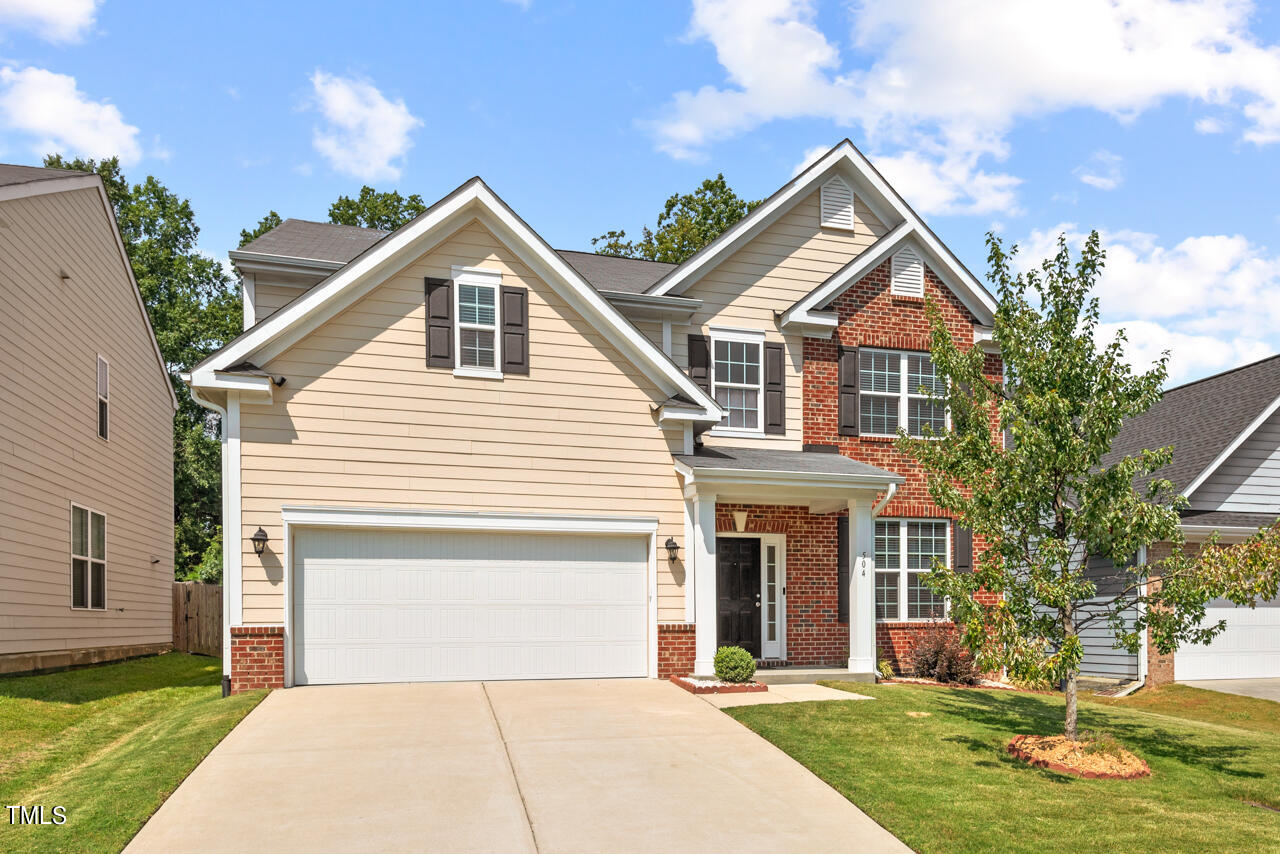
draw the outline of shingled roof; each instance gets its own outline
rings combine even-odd
[[[54,168],[47,168],[8,164],[0,164],[0,186],[8,186],[55,179],[89,175],[87,172]]]
[[[1108,463],[1122,456],[1135,454],[1142,450],[1173,446],[1172,463],[1151,476],[1171,480],[1179,491],[1185,491],[1280,395],[1280,354],[1166,391],[1161,400],[1145,413],[1126,422],[1103,463]],[[1138,483],[1141,489],[1149,478]]]
[[[345,264],[389,234],[385,231],[289,218],[278,226],[231,253],[234,259],[238,253],[253,253],[289,258],[341,263]],[[621,258],[571,250],[556,250],[558,254],[597,290],[642,294],[676,265],[639,259]]]

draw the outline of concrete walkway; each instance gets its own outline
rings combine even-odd
[[[1193,687],[1246,696],[1276,701],[1280,702],[1280,678],[1256,678],[1246,679],[1190,681],[1181,683]]]
[[[432,683],[296,688],[272,693],[193,772],[125,850],[132,852],[440,851],[551,852],[707,851],[762,852],[818,851],[903,852],[910,850],[799,764],[709,704],[671,684],[651,679],[480,683]]]

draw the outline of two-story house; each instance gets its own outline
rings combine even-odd
[[[170,647],[173,569],[173,419],[176,400],[101,179],[92,173],[0,164],[0,462],[0,673],[48,670],[162,651]]]
[[[919,391],[934,384],[924,303],[938,303],[958,341],[988,348],[995,301],[847,140],[798,175],[713,243],[679,266],[554,250],[477,177],[392,234],[292,219],[231,254],[245,282],[245,332],[189,374],[193,395],[224,416],[228,687],[340,682],[710,674],[716,647],[738,643],[770,665],[831,666],[870,679],[880,656],[895,659],[914,632],[945,615],[945,605],[922,582],[934,558],[971,566],[973,542],[930,502],[920,469],[894,449],[895,432],[945,428],[947,413]],[[993,378],[1002,371],[994,352],[986,361]]]

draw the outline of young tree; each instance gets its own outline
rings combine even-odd
[[[412,194],[405,197],[395,191],[380,192],[369,186],[363,186],[355,199],[342,195],[329,208],[329,219],[331,223],[388,231],[393,231],[425,211],[427,207],[419,194]]]
[[[742,200],[728,185],[721,173],[713,179],[705,179],[693,193],[674,194],[668,198],[657,219],[656,231],[643,226],[641,241],[627,241],[625,231],[612,230],[592,240],[599,254],[675,263],[681,263],[713,240],[762,202]]]
[[[125,248],[180,405],[174,420],[175,575],[182,578],[198,565],[217,538],[220,519],[220,454],[216,418],[191,400],[186,386],[177,380],[176,374],[191,367],[240,331],[242,314],[240,297],[220,263],[197,250],[198,229],[189,201],[179,197],[152,176],[132,186],[121,171],[118,159],[67,159],[53,153],[44,159],[45,167],[94,172],[102,178],[117,221]]]
[[[1212,545],[1196,556],[1176,555],[1156,565],[1134,561],[1142,548],[1159,541],[1181,544],[1178,509],[1185,504],[1169,481],[1157,477],[1140,493],[1134,481],[1156,473],[1171,460],[1172,448],[1148,449],[1128,457],[1108,454],[1124,420],[1146,411],[1160,396],[1166,376],[1167,353],[1147,371],[1138,374],[1125,362],[1123,330],[1108,342],[1099,342],[1099,307],[1091,293],[1105,260],[1095,231],[1074,264],[1063,238],[1056,256],[1029,273],[1015,275],[1001,241],[988,235],[990,274],[999,296],[993,336],[1005,366],[1005,381],[996,383],[984,375],[981,349],[953,340],[936,305],[929,305],[934,365],[944,384],[953,427],[944,437],[915,439],[900,435],[899,447],[922,464],[933,500],[987,543],[971,574],[936,565],[927,580],[933,591],[951,598],[951,616],[983,671],[1007,670],[1014,677],[1065,683],[1065,735],[1077,739],[1077,682],[1083,651],[1080,633],[1091,626],[1109,625],[1122,645],[1135,655],[1148,626],[1156,647],[1167,652],[1186,642],[1206,642],[1223,626],[1201,626],[1208,600],[1223,595],[1241,603],[1276,593],[1276,575],[1266,562],[1277,554],[1278,528],[1233,551]],[[1106,558],[1120,568],[1121,590],[1101,596],[1085,570],[1091,557]],[[1139,602],[1141,617],[1125,619]]]

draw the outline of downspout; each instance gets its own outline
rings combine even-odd
[[[874,518],[880,514],[888,503],[892,500],[896,493],[897,489],[897,482],[890,482],[885,495],[881,500],[874,505],[871,511],[871,516]]]
[[[230,635],[229,630],[230,600],[230,588],[227,582],[227,548],[226,539],[227,535],[225,493],[222,500],[223,544],[222,624],[221,628],[222,640],[222,697],[228,697],[230,693]],[[220,426],[225,425],[226,410],[207,398],[202,396],[198,389],[191,385],[191,377],[189,373],[183,373],[178,376],[188,386],[192,399],[201,406],[219,415],[221,421]],[[225,484],[227,461],[225,431],[220,439],[221,459],[221,482]]]
[[[1140,650],[1138,656],[1138,679],[1119,693],[1111,695],[1115,698],[1121,698],[1129,695],[1144,687],[1148,677],[1148,640],[1147,631],[1143,630],[1140,639]],[[1146,546],[1139,548],[1138,561],[1140,565],[1146,565]],[[1145,582],[1139,585],[1139,596],[1144,597],[1148,588]],[[1137,607],[1139,618],[1145,609],[1145,604],[1140,602]]]

